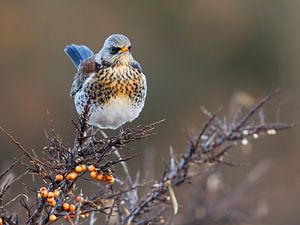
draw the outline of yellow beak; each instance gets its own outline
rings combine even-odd
[[[129,50],[129,48],[128,47],[124,47],[122,48],[121,48],[120,52],[125,53],[123,52],[128,52]]]

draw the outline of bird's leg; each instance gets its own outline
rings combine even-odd
[[[96,135],[99,129],[98,127],[92,126],[91,129],[91,136],[94,143],[97,143]]]
[[[122,124],[120,127],[118,138],[121,138],[124,133],[124,130]]]
[[[98,130],[98,127],[91,126],[91,142],[90,142],[94,151],[94,153],[97,159],[98,159],[98,155],[96,151],[96,145],[97,141],[95,136]]]

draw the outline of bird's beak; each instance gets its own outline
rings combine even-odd
[[[125,53],[123,52],[128,52],[129,50],[129,48],[128,47],[124,47],[122,48],[121,48],[120,52]]]

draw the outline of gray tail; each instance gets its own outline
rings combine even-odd
[[[83,45],[78,45],[72,44],[67,46],[66,46],[65,50],[64,48],[65,53],[69,56],[73,63],[76,67],[78,69],[80,64],[88,58],[89,58],[95,54],[87,47]]]

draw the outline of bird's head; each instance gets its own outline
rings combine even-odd
[[[107,62],[111,64],[128,64],[133,62],[134,60],[131,54],[131,43],[129,39],[129,38],[124,35],[120,34],[113,34],[108,37],[105,41],[103,47],[100,51],[97,58],[96,59],[97,62],[103,61]]]

